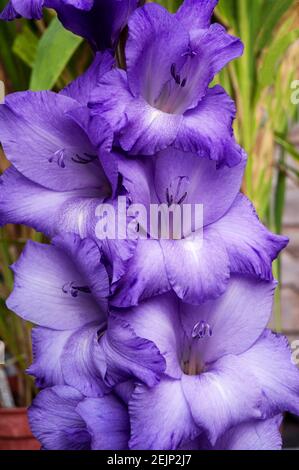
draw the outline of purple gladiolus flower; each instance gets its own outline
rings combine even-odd
[[[72,83],[58,94],[48,91],[15,93],[7,97],[4,105],[0,105],[0,138],[7,157],[13,165],[1,176],[0,211],[0,224],[19,223],[30,226],[50,237],[60,233],[73,232],[81,236],[95,238],[95,228],[97,221],[95,213],[97,206],[107,200],[113,205],[118,186],[118,170],[110,150],[111,148],[112,134],[109,127],[102,118],[92,124],[97,127],[93,132],[92,142],[88,131],[94,127],[89,125],[89,112],[86,106],[91,91],[100,77],[110,69],[114,62],[109,53],[98,53],[92,65],[87,72]],[[109,254],[114,280],[119,279],[124,270],[123,261],[130,257],[135,244],[132,240],[114,243],[112,239],[108,243],[103,242],[102,249]],[[110,253],[117,253],[113,258]]]
[[[126,341],[126,327],[119,335],[115,329],[107,342],[110,346],[102,349],[100,356],[93,348],[92,355],[88,358],[91,341],[69,330],[51,333],[43,328],[39,343],[34,342],[39,361],[31,367],[30,372],[39,377],[52,370],[52,381],[44,382],[45,388],[33,403],[29,413],[32,430],[45,449],[111,449],[278,449],[281,445],[279,430],[281,412],[287,410],[299,414],[299,372],[292,362],[286,339],[265,329],[270,317],[275,284],[239,276],[232,279],[226,293],[218,299],[195,308],[179,301],[172,295],[157,297],[133,309],[113,312],[114,319],[129,324],[136,334],[131,341]],[[30,285],[38,285],[28,274],[28,267],[38,258],[31,252],[18,268],[15,298],[21,299],[27,289],[31,296]],[[102,361],[107,363],[105,389],[95,394],[91,385],[94,377],[93,364],[100,359],[103,350]],[[61,328],[62,314],[53,317],[53,301],[41,300],[46,310],[42,315],[57,328]],[[69,343],[61,354],[61,335],[74,335],[73,344]],[[166,369],[157,358],[159,349],[164,358]],[[151,367],[153,376],[160,375],[160,380],[149,381]],[[38,315],[35,304],[31,309],[35,322]],[[143,348],[137,345],[136,337],[142,338]],[[84,368],[84,388],[79,384]],[[44,264],[53,279],[56,274]],[[69,306],[64,317],[71,319]],[[19,280],[29,276],[20,287]],[[45,247],[34,246],[42,251],[46,252]],[[82,368],[82,357],[87,361]],[[107,385],[108,376],[113,380]],[[61,381],[58,372],[64,374]],[[52,259],[54,270],[58,269]],[[60,384],[50,389],[53,383]],[[81,303],[82,312],[86,310]],[[59,353],[53,354],[55,348]]]
[[[198,2],[192,0],[186,2],[176,15],[172,15],[159,5],[150,4],[138,9],[133,13],[129,22],[129,36],[126,48],[127,72],[116,69],[105,75],[92,95],[91,106],[95,115],[99,114],[107,120],[116,134],[116,140],[123,149],[133,154],[144,154],[151,155],[171,145],[179,149],[193,152],[203,157],[208,157],[219,162],[224,162],[231,166],[239,162],[243,156],[241,150],[233,138],[232,123],[235,113],[235,105],[221,87],[208,88],[213,77],[230,61],[242,54],[243,46],[239,40],[227,34],[224,28],[218,24],[210,25],[210,17],[216,1]],[[192,20],[194,31],[190,25]]]
[[[186,0],[174,15],[155,3],[136,8],[145,2],[136,0],[10,0],[0,16],[4,20],[20,17],[40,19],[44,8],[54,8],[66,28],[87,39],[97,52],[90,69],[59,93],[49,91],[13,93],[0,106],[0,140],[11,166],[0,178],[0,226],[10,223],[24,224],[44,233],[52,241],[44,245],[29,241],[19,259],[12,267],[15,283],[6,305],[23,319],[35,325],[32,331],[33,361],[27,372],[35,377],[40,392],[28,411],[32,430],[44,449],[256,450],[281,448],[280,424],[285,411],[299,415],[299,371],[293,363],[286,338],[268,330],[276,284],[273,278],[272,263],[288,242],[288,238],[271,233],[259,220],[251,203],[240,191],[246,160],[245,151],[235,142],[232,125],[236,110],[233,101],[220,86],[209,87],[215,76],[228,63],[242,54],[243,44],[218,24],[210,24],[217,0]],[[129,27],[125,69],[117,68],[113,52],[127,23]],[[100,209],[112,209],[117,236]],[[124,196],[125,219],[124,234],[120,215],[119,196]],[[203,208],[202,218],[184,213],[184,208]],[[157,226],[152,226],[153,205],[159,211]],[[98,235],[98,218],[104,225],[104,238]],[[164,237],[162,225],[166,222],[168,236]]]
[[[231,168],[224,166],[218,167],[216,163],[207,159],[200,159],[195,155],[170,148],[160,153],[153,159],[119,159],[119,171],[124,175],[123,182],[133,202],[143,205],[150,213],[150,204],[162,204],[166,207],[203,204],[203,225],[190,233],[182,233],[181,239],[139,239],[133,256],[128,261],[124,276],[113,287],[114,296],[112,303],[120,307],[135,305],[141,301],[154,295],[161,294],[173,289],[180,298],[189,303],[197,304],[220,295],[225,291],[231,273],[249,273],[266,280],[272,280],[272,262],[286,245],[289,239],[271,233],[261,224],[249,200],[239,192],[246,160]]]
[[[43,7],[55,9],[62,24],[68,29],[74,33],[87,39],[95,50],[103,50],[115,47],[119,38],[120,33],[127,23],[129,17],[132,12],[137,6],[138,0],[53,0],[11,0],[2,12],[0,18],[4,20],[12,20],[18,17],[23,17],[31,19],[41,19]]]
[[[274,283],[256,280],[245,276],[233,276],[226,292],[216,300],[207,302],[197,307],[182,303],[172,294],[154,298],[137,307],[120,313],[132,326],[138,335],[153,341],[166,359],[166,372],[156,386],[149,388],[145,385],[137,385],[129,402],[131,429],[130,448],[135,449],[175,449],[186,441],[194,440],[204,432],[212,446],[217,445],[218,440],[233,427],[252,421],[270,418],[286,410],[299,414],[299,371],[291,360],[291,353],[286,339],[265,329],[271,315]],[[163,416],[163,427],[161,427],[161,416]]]
[[[84,236],[91,230],[92,220],[85,217],[83,207],[88,214],[88,208],[113,195],[113,187],[104,170],[98,154],[101,143],[97,146],[92,143],[84,129],[89,119],[89,114],[84,102],[88,99],[88,90],[100,75],[111,68],[113,61],[109,54],[98,55],[94,64],[85,75],[77,80],[59,94],[48,91],[38,92],[22,92],[9,95],[0,107],[0,116],[1,122],[0,139],[7,156],[13,165],[2,175],[2,185],[0,209],[1,224],[10,223],[24,223],[52,236],[58,232],[63,225],[66,230],[77,232]],[[109,144],[109,130],[103,121],[99,119],[98,128],[104,146]],[[76,118],[80,115],[81,122]]]
[[[117,384],[134,377],[150,386],[154,386],[165,368],[165,361],[153,343],[137,336],[129,323],[124,318],[108,315],[107,300],[109,293],[109,283],[106,270],[101,261],[101,253],[96,243],[89,239],[82,240],[74,234],[66,234],[62,237],[55,237],[52,245],[48,246],[29,242],[19,261],[13,267],[15,278],[15,287],[6,304],[20,316],[38,326],[32,333],[34,357],[34,362],[28,371],[37,378],[38,387],[47,387],[55,385],[68,385],[74,387],[86,396],[98,397]]]

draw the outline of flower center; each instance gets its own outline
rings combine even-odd
[[[190,182],[188,177],[186,176],[179,176],[173,180],[167,188],[166,191],[166,200],[167,204],[169,207],[173,204],[181,205],[186,199],[188,194],[188,187]]]
[[[191,334],[191,341],[189,340],[187,345],[184,349],[183,359],[181,364],[183,372],[187,375],[199,375],[205,371],[206,366],[200,355],[200,342],[206,338],[207,339],[212,336],[212,329],[210,325],[205,321],[200,321],[194,325]]]
[[[61,149],[58,149],[55,153],[48,158],[49,163],[55,162],[60,168],[66,168],[67,150],[64,148]],[[88,153],[85,152],[81,155],[77,153],[72,156],[71,156],[70,160],[75,163],[79,164],[83,164],[86,165],[98,159],[97,155],[92,155]]]
[[[190,77],[192,77],[194,65],[193,57],[196,57],[197,53],[190,49],[183,54],[185,62],[184,62],[183,66],[179,66],[175,63],[172,63],[170,69],[170,76],[168,81],[164,85],[160,94],[151,105],[156,108],[164,112],[171,114],[183,114],[188,108],[189,102],[190,86],[188,86]]]

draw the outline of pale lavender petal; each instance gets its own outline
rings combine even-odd
[[[282,416],[277,416],[269,420],[253,421],[234,427],[218,440],[216,445],[216,449],[221,450],[248,450],[252,451],[257,450],[281,450],[282,444],[282,439],[280,431],[280,428],[282,420]]]
[[[272,262],[287,244],[288,238],[271,233],[259,220],[254,208],[248,199],[244,195],[239,194],[232,206],[225,216],[218,220],[213,226],[221,236],[226,246],[230,261],[232,272],[252,274],[266,280],[272,280]]]
[[[211,335],[200,339],[197,343],[196,349],[199,356],[206,363],[211,363],[225,355],[230,354],[238,354],[242,353],[251,347],[260,336],[266,327],[271,317],[274,295],[274,290],[277,283],[261,281],[250,277],[233,275],[230,280],[227,289],[224,294],[215,300],[211,300],[199,306],[194,306],[186,304],[181,304],[181,319],[188,337],[191,337],[194,326],[201,322],[205,322],[210,326]]]
[[[281,412],[289,411],[297,415],[299,414],[299,371],[292,359],[292,353],[287,338],[281,335],[276,334],[266,330],[262,336],[256,343],[256,344],[241,356],[247,366],[255,376],[258,383],[266,399],[265,404],[267,411],[270,415]]]
[[[94,321],[102,322],[105,316],[90,293],[79,291],[76,296],[72,295],[71,283],[75,282],[77,286],[86,286],[86,281],[72,260],[61,250],[53,246],[39,244],[29,241],[19,260],[13,266],[15,277],[14,289],[7,301],[8,307],[23,318],[38,325],[59,330],[74,329]]]
[[[61,356],[66,343],[73,332],[71,330],[61,331],[53,330],[46,328],[38,327],[32,329],[33,364],[27,369],[27,373],[35,377],[36,386],[40,389],[47,387],[51,387],[55,385],[65,385],[66,383],[63,376],[61,364]]]
[[[155,188],[161,203],[167,203],[166,195],[172,195],[176,203],[186,193],[184,204],[203,204],[203,221],[205,226],[214,222],[226,213],[234,201],[239,191],[241,185],[246,159],[244,158],[241,163],[231,168],[224,166],[218,167],[216,163],[207,159],[199,159],[197,155],[170,148],[160,153],[155,164]],[[171,190],[176,193],[179,183],[181,187],[176,200]]]
[[[31,429],[34,435],[45,450],[90,450],[90,436],[86,428],[86,424],[81,417],[76,411],[76,407],[84,397],[76,390],[70,387],[64,386],[54,386],[56,387],[46,389],[40,392],[34,400],[28,411],[28,415]]]
[[[7,157],[18,171],[35,183],[40,184],[46,188],[61,191],[66,191],[85,188],[102,188],[106,193],[109,185],[98,160],[97,153],[91,144],[87,136],[83,131],[67,114],[77,107],[78,103],[70,98],[47,91],[36,93],[30,91],[9,95],[6,99],[4,104],[0,106],[0,116],[1,122],[0,139]],[[83,164],[79,162],[88,162]]]
[[[263,416],[261,409],[262,403],[262,393],[254,376],[246,365],[246,361],[236,356],[226,356],[219,360],[204,373],[198,376],[190,376],[184,375],[182,379],[182,385],[185,397],[190,407],[192,415],[197,425],[206,432],[212,445],[216,444],[218,438],[231,427],[254,418],[262,418]]]
[[[15,224],[22,224],[32,227],[50,237],[62,232],[73,232],[78,234],[83,238],[89,236],[94,237],[96,221],[95,212],[96,208],[103,200],[103,194],[101,189],[93,188],[89,188],[71,191],[64,191],[60,192],[47,189],[31,181],[23,176],[14,168],[10,167],[0,178],[1,189],[0,196],[0,225],[2,226],[10,223]]]
[[[131,423],[131,438],[129,443],[130,449],[163,450],[174,450],[178,448],[182,442],[188,439],[193,439],[200,432],[194,422],[180,382],[181,381],[165,378],[156,386],[150,389],[140,385],[136,387],[129,404],[129,411]]]
[[[214,231],[212,227],[204,228],[203,235],[201,231],[190,235],[189,237],[179,240],[165,240],[161,239],[160,242],[163,252],[168,279],[173,289],[179,297],[187,303],[198,304],[203,302],[211,298],[215,298],[222,294],[225,290],[229,281],[230,273],[228,256],[224,245],[218,233]]]
[[[282,444],[282,439],[280,431],[282,416],[274,416],[276,417],[266,420],[255,420],[235,426],[226,432],[219,438],[213,447],[204,434],[201,434],[199,437],[192,441],[186,442],[181,446],[180,450],[219,450],[232,451],[230,450],[244,451],[281,450]]]
[[[109,395],[96,399],[88,398],[79,403],[76,409],[76,411],[86,423],[88,431],[91,437],[91,450],[127,450],[130,431],[129,415],[125,406],[115,397],[111,395]]]

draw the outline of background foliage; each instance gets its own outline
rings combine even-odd
[[[274,232],[281,233],[287,177],[299,183],[299,174],[295,163],[299,161],[299,155],[289,137],[290,130],[298,118],[298,107],[291,103],[291,84],[299,74],[299,0],[220,0],[216,12],[217,20],[226,26],[232,34],[240,36],[245,45],[245,52],[242,58],[232,63],[215,81],[221,83],[237,102],[238,111],[235,127],[237,139],[250,156],[242,189],[253,201],[261,218]],[[51,11],[46,11],[43,21],[28,21],[23,19],[10,23],[0,22],[0,79],[4,81],[7,93],[26,89],[37,90],[48,89],[59,90],[84,71],[93,59],[88,45],[80,38],[65,30]],[[23,373],[31,360],[30,337],[31,325],[21,320],[6,308],[5,301],[13,285],[13,277],[9,267],[18,257],[27,239],[45,241],[42,235],[22,226],[8,226],[0,230],[0,336],[5,342],[11,357],[19,372],[19,405],[26,405],[30,403],[34,390],[32,380]],[[181,4],[181,0],[158,0],[172,12]],[[276,329],[280,329],[279,290],[276,305]],[[0,167],[2,172],[9,164],[1,154]],[[275,266],[276,278],[281,275],[278,261]],[[1,10],[7,1],[0,0]]]

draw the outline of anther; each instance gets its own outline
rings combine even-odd
[[[79,164],[86,164],[90,163],[98,158],[97,157],[96,155],[91,155],[87,153],[84,153],[84,157],[83,157],[78,154],[77,153],[75,157],[72,157],[72,161]]]
[[[49,163],[51,163],[55,160],[59,167],[64,168],[66,166],[64,161],[65,153],[65,149],[59,149],[50,157],[48,159]]]
[[[62,292],[65,294],[69,294],[73,297],[75,298],[78,296],[79,292],[90,294],[91,292],[90,288],[87,286],[76,286],[74,281],[67,283],[62,286]]]
[[[212,329],[210,325],[205,321],[200,321],[194,325],[191,336],[192,336],[192,339],[202,339],[208,336],[211,337],[212,335]]]
[[[184,88],[186,84],[187,80],[187,78],[184,78],[182,82],[181,83],[181,87]]]

